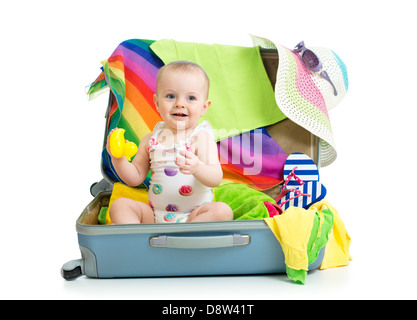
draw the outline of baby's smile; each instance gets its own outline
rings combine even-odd
[[[180,112],[176,112],[171,114],[174,115],[172,116],[183,118],[188,116],[187,114]]]

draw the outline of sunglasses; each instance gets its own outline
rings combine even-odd
[[[308,69],[313,72],[319,72],[319,75],[324,79],[328,81],[332,86],[334,90],[334,95],[336,96],[338,95],[337,91],[328,74],[325,70],[322,69],[322,64],[318,56],[311,50],[306,48],[303,41],[301,41],[292,51],[295,53],[300,53],[301,57],[301,60],[304,66]]]

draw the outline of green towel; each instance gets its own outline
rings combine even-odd
[[[179,42],[172,40],[160,40],[152,43],[151,48],[158,57],[166,64],[178,60],[188,60],[196,63],[205,69],[210,79],[210,88],[209,99],[213,102],[202,120],[208,120],[215,130],[216,140],[220,140],[248,131],[273,124],[286,118],[276,104],[274,91],[266,72],[260,54],[259,47],[246,47],[212,44],[214,45],[193,43]]]
[[[309,264],[316,260],[321,249],[327,244],[329,236],[334,224],[334,217],[332,211],[329,209],[322,210],[323,216],[321,218],[317,210],[313,226],[307,247],[308,259]],[[304,284],[306,280],[307,272],[306,270],[296,270],[291,268],[287,266],[286,269],[287,275],[297,283]],[[319,229],[321,224],[321,230]],[[323,221],[319,220],[323,219]]]
[[[269,217],[268,211],[264,203],[264,201],[275,203],[272,198],[261,192],[251,188],[244,184],[236,183],[230,183],[213,188],[214,197],[214,201],[219,202],[223,202],[229,205],[233,211],[233,220],[262,219]]]

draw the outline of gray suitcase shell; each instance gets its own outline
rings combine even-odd
[[[97,218],[100,207],[108,203],[111,192],[102,190],[84,210],[76,223],[77,235],[82,258],[68,262],[62,267],[62,276],[69,281],[81,275],[96,278],[138,277],[183,276],[216,275],[259,274],[286,273],[285,258],[279,243],[267,225],[263,220],[246,220],[222,222],[175,224],[112,225],[108,226],[89,224]],[[325,251],[322,249],[317,259],[309,266],[310,270],[320,266]]]
[[[221,222],[174,224],[103,225],[97,224],[100,208],[108,205],[113,184],[106,178],[92,185],[90,191],[94,198],[83,211],[75,223],[81,255],[80,259],[69,261],[62,266],[61,273],[66,280],[71,280],[83,275],[94,278],[146,277],[256,274],[273,274],[286,272],[285,258],[280,244],[264,220],[241,220]],[[319,165],[319,139],[290,120],[286,119],[267,128],[268,133],[277,141],[286,153],[301,152],[307,154]],[[261,49],[261,54],[266,70],[272,84],[274,84],[278,61],[278,56],[276,50]],[[324,248],[322,248],[316,260],[309,265],[309,270],[319,267],[324,257]],[[265,192],[273,198],[279,193],[279,188],[274,188]],[[112,102],[112,95],[110,94],[109,108]]]

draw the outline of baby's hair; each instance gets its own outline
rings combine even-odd
[[[179,60],[168,63],[167,65],[166,65],[160,68],[157,79],[157,86],[158,88],[158,83],[161,76],[165,70],[169,70],[169,69],[173,70],[186,71],[197,71],[201,72],[201,73],[207,82],[207,91],[208,91],[210,83],[209,77],[208,76],[205,70],[199,65],[193,62],[185,60]]]

